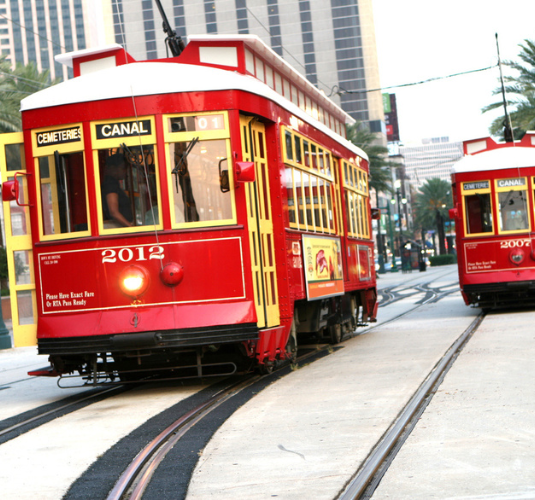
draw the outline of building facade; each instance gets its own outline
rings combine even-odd
[[[372,5],[372,0],[269,0],[160,0],[172,28],[187,41],[188,35],[221,34],[255,34],[355,119],[367,123],[372,131],[385,134],[384,115],[381,91],[371,91],[380,88]],[[160,13],[154,0],[0,0],[0,46],[3,54],[12,64],[34,62],[40,71],[49,70],[52,78],[66,79],[72,76],[71,70],[55,62],[54,58],[57,54],[90,48],[115,42],[122,44],[132,56],[140,60],[166,57],[166,48]]]
[[[160,0],[171,26],[184,39],[191,35],[218,34],[255,34],[328,96],[332,97],[350,115],[355,119],[369,124],[371,131],[385,133],[381,91],[367,92],[380,87],[372,7],[372,0],[288,0],[284,1],[276,0]],[[166,49],[161,17],[154,0],[111,0],[111,19],[106,22],[112,23],[116,42],[124,46],[135,59],[151,59],[165,57]]]
[[[52,79],[58,78],[66,79],[72,76],[72,71],[55,61],[54,57],[59,54],[113,42],[113,25],[103,21],[111,18],[112,7],[111,0],[0,0],[0,44],[2,55],[14,66],[18,63],[25,65],[34,61],[39,71],[49,70]]]
[[[439,178],[451,183],[451,172],[453,164],[460,160],[463,155],[463,142],[450,142],[448,137],[439,137],[441,138],[424,139],[421,145],[409,146],[399,146],[399,153],[403,158],[406,174],[410,181],[411,185],[418,190],[426,180],[433,178]]]

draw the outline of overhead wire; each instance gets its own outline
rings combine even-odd
[[[361,93],[382,92],[386,90],[401,88],[429,83],[435,81],[456,77],[479,72],[487,71],[495,68],[500,65],[496,64],[487,67],[443,76],[429,78],[424,80],[390,86],[372,89],[354,90],[347,90],[337,85],[333,86],[328,97],[330,97],[334,94],[352,94]],[[339,91],[335,91],[338,87]]]

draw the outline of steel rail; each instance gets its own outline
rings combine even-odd
[[[61,413],[69,407],[78,405],[89,400],[98,398],[109,392],[117,392],[125,389],[121,387],[114,387],[101,390],[97,393],[86,396],[66,404],[54,408],[34,416],[28,419],[1,430],[0,433],[0,438],[3,436],[20,428],[57,413]]]
[[[245,388],[253,384],[261,377],[257,375],[248,375],[238,382],[224,389],[181,417],[163,431],[141,451],[123,473],[106,498],[110,500],[119,500],[123,498],[136,499],[140,498],[149,482],[152,475],[167,453],[186,432],[210,412]]]
[[[245,375],[241,380],[222,390],[181,417],[163,431],[140,452],[119,478],[114,487],[107,496],[105,500],[137,500],[141,498],[152,477],[154,472],[165,456],[188,431],[213,410],[243,390],[254,384],[260,379],[271,374],[265,375]],[[333,348],[331,344],[317,345],[314,350],[298,357],[296,362],[302,362],[323,352],[332,352]],[[288,365],[285,362],[281,368]]]
[[[433,369],[407,404],[396,421],[381,439],[365,461],[363,465],[337,498],[341,500],[355,500],[360,499],[378,471],[388,458],[389,454],[408,427],[413,417],[422,406],[428,395],[434,391],[439,384],[443,375],[448,371],[457,355],[480,325],[486,314],[480,313],[449,349]]]

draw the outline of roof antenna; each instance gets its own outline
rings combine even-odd
[[[505,113],[505,116],[503,124],[504,128],[504,136],[505,142],[514,142],[513,130],[511,120],[508,112],[507,105],[503,75],[499,49],[498,37],[498,33],[495,34],[496,40],[497,51],[498,57],[498,64],[500,72],[500,76],[502,93],[503,104]]]
[[[163,21],[162,25],[164,33],[166,33],[167,36],[165,40],[168,49],[170,49],[173,56],[176,57],[180,55],[184,49],[185,45],[181,37],[177,35],[175,31],[170,26],[166,15],[161,4],[160,0],[155,0],[157,6],[160,12]]]

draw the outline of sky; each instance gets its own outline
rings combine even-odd
[[[498,60],[495,34],[498,33],[501,60],[518,60],[519,46],[526,39],[535,40],[535,0],[450,0],[446,2],[437,0],[372,0],[381,85],[383,88],[466,72],[496,65]],[[499,69],[485,71],[407,87],[386,90],[396,95],[401,142],[406,145],[418,144],[421,139],[448,136],[453,142],[489,136],[489,125],[503,110],[482,114],[481,108],[502,99],[491,92],[499,86]],[[504,75],[512,74],[509,68],[503,67]]]

